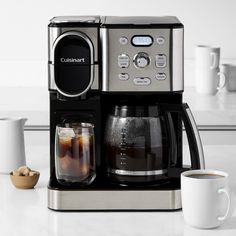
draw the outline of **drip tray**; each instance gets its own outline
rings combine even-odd
[[[181,201],[181,192],[179,187],[167,186],[163,188],[154,187],[142,189],[135,188],[131,189],[127,188],[118,188],[114,189],[110,188],[105,189],[105,188],[90,188],[72,190],[66,189],[61,190],[61,189],[49,187],[48,190],[48,208],[53,210],[64,211],[146,211],[169,210],[178,210],[182,208]]]

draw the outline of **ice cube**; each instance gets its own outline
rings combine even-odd
[[[75,133],[73,129],[71,128],[60,128],[58,134],[60,137],[61,139],[61,137],[64,138],[64,137],[67,138],[71,138],[75,137]]]

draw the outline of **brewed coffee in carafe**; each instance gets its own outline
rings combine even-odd
[[[169,138],[175,138],[169,135],[166,127],[171,120],[165,120],[158,106],[137,107],[125,106],[115,106],[111,115],[110,114],[107,120],[105,134],[105,149],[107,168],[107,173],[111,180],[112,181],[122,185],[133,185],[151,184],[162,183],[167,180],[167,173],[169,157],[169,144]]]

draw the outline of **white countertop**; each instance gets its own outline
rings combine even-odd
[[[0,236],[17,236],[22,235],[26,236],[30,235],[39,236],[76,236],[80,235],[121,236],[139,236],[143,235],[180,236],[212,236],[236,236],[236,210],[231,218],[225,225],[213,230],[200,230],[192,228],[186,225],[183,220],[182,211],[170,212],[58,212],[52,211],[47,208],[47,185],[49,177],[49,159],[48,132],[44,131],[40,131],[36,134],[42,138],[36,137],[35,133],[28,131],[27,136],[29,132],[34,136],[26,137],[26,143],[27,163],[31,168],[39,170],[41,174],[39,181],[35,188],[30,190],[24,190],[16,189],[11,183],[8,175],[0,175]],[[213,168],[227,171],[230,175],[230,184],[233,190],[236,191],[236,145],[210,145],[204,147],[207,168]],[[185,145],[184,149],[185,153],[187,149]],[[185,159],[189,156],[186,153]]]

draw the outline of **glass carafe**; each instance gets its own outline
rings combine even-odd
[[[95,165],[94,126],[89,123],[68,123],[62,124],[56,126],[55,149],[55,158],[56,176],[59,183],[66,185],[76,184],[77,185],[89,185],[95,178],[96,174]]]
[[[111,180],[121,185],[135,185],[163,183],[167,181],[167,171],[170,156],[176,156],[172,154],[176,148],[173,125],[171,117],[167,115],[163,116],[161,109],[157,106],[115,106],[112,111],[107,120],[105,132],[105,154],[107,169],[107,173]]]

